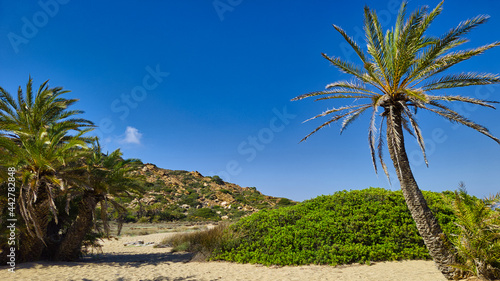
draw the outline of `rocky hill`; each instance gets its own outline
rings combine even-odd
[[[241,187],[235,184],[225,182],[218,176],[204,176],[195,171],[191,172],[179,170],[172,170],[159,168],[153,164],[145,164],[139,172],[144,178],[144,188],[147,192],[140,198],[136,198],[129,202],[124,202],[129,212],[126,221],[162,221],[185,220],[209,220],[234,219],[264,209],[269,209],[294,204],[292,200],[263,195],[253,187]]]

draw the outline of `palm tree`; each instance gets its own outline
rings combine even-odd
[[[459,191],[455,191],[455,198],[451,202],[457,218],[456,224],[458,227],[459,231],[451,237],[451,241],[455,246],[458,255],[462,261],[455,266],[468,274],[479,277],[482,280],[498,280],[500,277],[500,212],[494,210],[494,204],[500,202],[500,193],[485,199],[481,200],[467,194],[464,183],[460,183]]]
[[[66,109],[78,100],[74,99],[65,99],[59,96],[69,91],[63,91],[61,87],[49,88],[46,82],[41,85],[34,96],[32,89],[32,81],[31,76],[26,87],[26,95],[19,86],[17,100],[1,87],[0,89],[0,145],[4,152],[8,153],[9,163],[0,164],[16,167],[20,184],[18,200],[19,211],[26,225],[26,231],[21,233],[20,257],[18,261],[32,261],[40,259],[42,252],[45,247],[45,236],[49,221],[53,219],[57,222],[57,212],[54,201],[60,191],[64,191],[68,186],[72,167],[70,163],[77,162],[83,157],[82,153],[90,139],[82,136],[92,129],[93,123],[87,120],[73,117],[83,111]]]
[[[107,217],[107,210],[108,204],[112,204],[114,208],[120,212],[126,212],[125,207],[121,206],[115,199],[118,197],[137,195],[141,192],[140,186],[136,180],[137,176],[134,172],[137,168],[140,161],[133,159],[123,159],[121,151],[118,149],[109,154],[102,154],[100,144],[96,141],[91,153],[81,166],[85,170],[83,175],[86,179],[82,181],[79,188],[70,196],[79,198],[77,216],[63,236],[54,256],[55,260],[75,260],[79,258],[82,245],[86,235],[91,231],[94,224],[95,210],[97,205],[100,204],[101,210],[100,217],[103,222],[105,235],[109,237],[109,227]]]
[[[373,163],[377,172],[377,155],[385,174],[389,177],[382,155],[383,143],[383,125],[387,126],[385,137],[390,156],[394,166],[407,204],[420,233],[432,257],[443,274],[449,279],[458,274],[449,265],[455,262],[454,251],[447,246],[447,239],[429,208],[413,176],[405,149],[404,130],[416,138],[425,157],[425,146],[416,117],[417,109],[427,110],[450,121],[470,127],[500,143],[486,128],[471,121],[450,108],[446,103],[451,102],[463,102],[493,108],[492,102],[458,95],[432,95],[435,90],[499,83],[500,79],[498,75],[479,73],[462,73],[437,76],[456,64],[469,59],[499,45],[499,42],[468,50],[456,51],[451,50],[469,41],[463,37],[474,28],[487,22],[488,16],[478,16],[463,22],[440,37],[429,36],[425,34],[430,25],[442,10],[442,1],[430,13],[427,7],[419,8],[406,19],[406,10],[407,2],[403,2],[399,11],[395,26],[384,34],[380,23],[375,12],[366,7],[364,11],[364,21],[367,45],[366,53],[340,26],[332,25],[354,50],[362,62],[360,66],[337,57],[323,56],[342,72],[352,75],[353,81],[338,81],[326,86],[325,90],[305,94],[292,99],[297,100],[315,96],[318,100],[341,99],[355,99],[354,103],[344,107],[330,109],[310,119],[326,116],[331,117],[304,138],[303,141],[322,128],[334,122],[342,120],[341,133],[364,112],[371,111],[368,139]],[[376,120],[379,109],[381,118],[377,142]]]

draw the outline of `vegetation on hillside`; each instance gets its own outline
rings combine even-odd
[[[263,195],[255,187],[243,188],[235,184],[224,182],[219,176],[203,176],[199,173],[177,170],[161,169],[152,164],[145,164],[136,172],[142,176],[141,184],[145,192],[140,198],[130,199],[124,198],[122,202],[127,206],[127,212],[123,220],[127,222],[150,222],[173,221],[205,221],[234,220],[260,210],[280,207],[296,204],[287,198],[280,198]],[[109,218],[119,220],[119,213],[115,214]]]

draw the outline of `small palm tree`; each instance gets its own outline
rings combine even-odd
[[[0,89],[0,144],[3,151],[9,154],[8,162],[0,164],[16,167],[20,184],[18,200],[19,204],[19,210],[26,224],[26,232],[21,233],[20,261],[32,261],[40,259],[45,243],[44,239],[49,221],[53,218],[57,223],[57,212],[54,200],[59,192],[67,188],[72,168],[71,163],[78,161],[82,158],[86,145],[90,139],[82,135],[91,130],[93,125],[91,121],[72,117],[83,112],[67,109],[77,100],[61,98],[61,94],[68,93],[60,88],[49,88],[46,82],[41,85],[34,96],[32,89],[32,79],[30,78],[26,87],[26,94],[19,88],[17,96],[17,100],[1,87]]]
[[[452,203],[457,219],[458,233],[451,236],[451,242],[455,245],[460,261],[454,266],[471,275],[477,276],[482,279],[491,280],[497,280],[500,276],[500,212],[494,209],[494,204],[500,202],[500,193],[487,199],[481,200],[467,194],[464,183],[461,183],[459,191],[455,191],[455,197]]]
[[[456,64],[469,59],[499,45],[499,42],[464,51],[453,51],[453,49],[467,42],[464,36],[474,28],[487,22],[488,16],[478,16],[463,22],[440,37],[428,36],[426,32],[430,25],[442,10],[442,1],[430,13],[426,6],[415,11],[405,20],[407,3],[403,1],[394,28],[383,33],[381,25],[375,12],[365,7],[365,29],[368,55],[341,27],[333,26],[351,46],[363,64],[359,66],[336,57],[323,56],[341,71],[352,76],[353,81],[340,81],[327,85],[326,90],[305,94],[292,99],[297,100],[315,96],[318,100],[341,99],[355,99],[354,103],[344,107],[330,109],[312,118],[330,116],[330,119],[322,124],[303,139],[304,140],[322,128],[334,122],[342,120],[341,133],[364,112],[371,111],[371,116],[368,135],[369,145],[374,166],[377,172],[377,155],[385,174],[389,177],[382,155],[383,145],[383,129],[384,123],[386,128],[385,140],[407,204],[422,237],[431,255],[441,271],[448,278],[452,278],[457,273],[449,265],[455,263],[454,253],[448,246],[447,239],[429,208],[413,176],[405,149],[404,130],[416,138],[425,157],[425,146],[416,117],[417,109],[427,110],[450,121],[470,127],[500,143],[486,128],[471,121],[450,108],[446,103],[457,101],[493,108],[492,102],[458,95],[433,95],[433,91],[452,88],[499,83],[500,79],[497,75],[480,73],[462,73],[437,76]],[[379,110],[381,118],[378,134],[378,143],[376,121]]]
[[[78,199],[78,213],[76,218],[68,228],[62,238],[54,257],[57,260],[74,260],[78,259],[81,251],[82,244],[87,234],[91,232],[94,222],[96,206],[100,204],[101,210],[100,217],[103,222],[104,231],[106,236],[109,236],[109,229],[107,208],[110,203],[114,208],[120,212],[126,212],[126,208],[122,206],[114,199],[126,196],[130,197],[141,193],[141,188],[136,180],[137,176],[135,172],[140,161],[133,159],[123,159],[121,151],[119,149],[109,154],[102,154],[100,144],[96,142],[90,154],[81,166],[83,171],[82,175],[85,179],[81,181],[79,186],[72,192],[71,197]]]

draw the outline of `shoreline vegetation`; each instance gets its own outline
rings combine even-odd
[[[488,20],[488,16],[479,16],[464,22],[441,37],[428,36],[424,33],[442,10],[443,1],[430,11],[426,6],[406,17],[406,2],[402,2],[395,27],[384,34],[375,11],[365,7],[365,27],[368,54],[338,26],[333,26],[355,51],[363,63],[359,67],[340,58],[323,55],[328,61],[343,72],[352,75],[353,81],[338,81],[327,86],[327,90],[300,95],[293,100],[322,96],[318,100],[355,99],[351,105],[326,111],[310,119],[331,115],[331,119],[306,136],[304,140],[325,126],[341,120],[342,132],[365,111],[372,111],[368,139],[375,172],[379,163],[390,181],[389,173],[382,154],[386,145],[401,187],[398,191],[375,188],[337,192],[301,202],[264,195],[254,187],[241,187],[224,181],[218,176],[205,177],[197,172],[160,169],[152,164],[144,164],[138,159],[124,159],[120,149],[104,153],[97,137],[89,135],[96,126],[92,121],[81,118],[83,111],[71,108],[79,100],[64,98],[67,91],[60,87],[50,88],[47,81],[36,90],[29,78],[25,91],[20,87],[16,96],[0,88],[0,277],[13,280],[68,280],[76,278],[87,280],[323,280],[433,280],[456,279],[474,276],[486,280],[500,279],[500,209],[492,207],[500,202],[500,193],[484,199],[468,195],[463,184],[457,191],[435,192],[421,191],[412,173],[404,142],[405,134],[416,138],[425,158],[425,147],[416,116],[417,109],[427,110],[448,120],[467,126],[500,143],[487,129],[465,118],[447,106],[449,102],[463,102],[492,108],[495,102],[459,96],[435,96],[430,93],[442,89],[500,83],[499,75],[473,72],[447,75],[432,81],[428,79],[459,63],[500,45],[500,41],[467,51],[448,51],[468,41],[462,36]]]
[[[130,281],[134,280],[153,281],[178,281],[240,280],[245,281],[306,280],[316,281],[323,280],[381,280],[434,281],[442,281],[446,280],[436,268],[433,262],[420,260],[373,263],[369,266],[356,264],[343,266],[316,265],[298,266],[266,266],[255,264],[243,264],[219,261],[206,262],[202,261],[191,261],[195,254],[184,252],[171,252],[172,248],[154,248],[154,246],[124,246],[125,243],[141,240],[145,243],[152,242],[158,243],[179,232],[129,236],[123,236],[118,239],[105,239],[102,243],[102,252],[87,256],[79,261],[73,262],[39,261],[19,264],[15,274],[10,274],[6,271],[4,266],[0,267],[0,278],[8,280],[31,280],[35,281],[58,280],[117,280]]]
[[[19,264],[13,279],[4,268],[0,266],[0,277],[7,277],[11,280],[48,280],[82,279],[95,280],[383,280],[446,280],[431,261],[403,200],[401,192],[375,188],[361,190],[341,191],[331,195],[318,197],[292,206],[259,212],[233,222],[223,221],[174,222],[158,223],[128,223],[123,226],[121,235],[97,241],[103,248],[91,250],[78,261],[72,262],[45,261]],[[348,264],[311,261],[301,262],[304,241],[309,241],[309,246],[327,240],[322,234],[343,236],[341,241],[367,240],[389,242],[384,246],[400,244],[402,251],[413,256],[382,260],[351,260]],[[451,203],[456,194],[452,192],[423,192],[433,211],[439,212],[438,217],[448,231],[456,231],[458,219],[454,214]],[[295,264],[271,262],[276,259],[258,255],[259,249],[271,249],[266,243],[274,244],[286,240],[290,245],[276,245],[276,252],[269,254],[297,257]],[[352,256],[368,253],[373,255],[376,251],[353,247],[345,252]],[[243,252],[252,253],[256,259],[252,261],[233,260],[238,257],[245,258]],[[285,236],[303,231],[302,236],[287,240]],[[110,223],[111,233],[117,233],[117,223]],[[310,252],[308,256],[317,256],[323,250],[314,248],[314,255]],[[252,248],[248,242],[263,243]],[[390,246],[381,254],[394,251]],[[391,236],[384,232],[384,228],[393,232]],[[482,201],[473,197],[469,198],[475,202]],[[347,242],[337,246],[349,247]],[[320,246],[328,246],[328,242]]]

